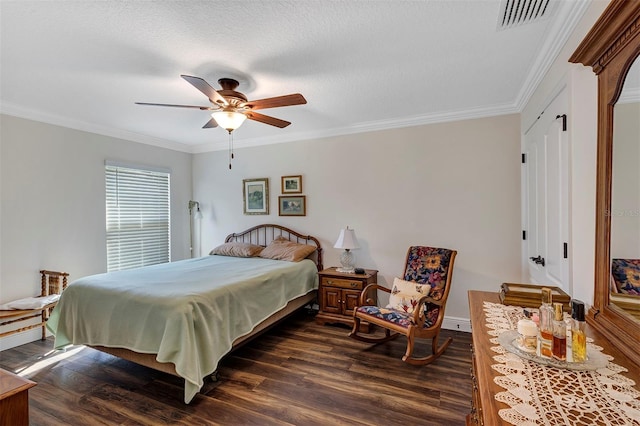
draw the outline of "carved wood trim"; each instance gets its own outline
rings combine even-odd
[[[635,363],[640,365],[640,324],[616,306],[609,303],[610,275],[610,237],[611,225],[610,218],[607,214],[611,207],[613,127],[613,118],[614,106],[621,92],[626,75],[633,62],[640,54],[640,1],[613,0],[568,61],[591,66],[598,77],[598,136],[597,159],[596,195],[595,275],[594,290],[594,302],[587,319],[588,323],[606,336],[615,346]]]
[[[599,74],[612,58],[616,56],[620,51],[640,30],[640,8],[635,1],[619,0],[613,0],[601,16],[570,58],[568,62],[581,63],[586,66],[591,66],[596,74]]]

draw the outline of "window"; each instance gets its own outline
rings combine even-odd
[[[106,229],[107,251],[107,268],[108,272],[168,262],[170,258],[170,237],[169,188],[170,176],[168,172],[148,170],[121,166],[107,163],[105,167],[106,183]]]

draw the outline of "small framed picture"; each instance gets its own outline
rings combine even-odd
[[[281,180],[282,194],[289,193],[302,193],[302,175],[297,175],[295,176],[282,176]]]
[[[244,213],[246,215],[269,215],[269,201],[268,178],[261,178],[257,179],[243,179],[243,191]]]
[[[306,196],[279,196],[279,216],[306,216]]]

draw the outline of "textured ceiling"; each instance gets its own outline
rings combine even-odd
[[[205,96],[179,77],[183,74],[199,76],[218,89],[217,78],[234,77],[242,83],[238,89],[251,100],[299,92],[305,96],[309,104],[259,111],[294,123],[283,130],[249,120],[234,133],[236,147],[279,142],[517,112],[523,106],[587,6],[588,0],[552,0],[549,18],[504,30],[497,29],[500,0],[348,1],[52,1],[0,1],[0,111],[8,114],[190,152],[199,152],[227,147],[227,133],[221,129],[201,129],[210,117],[206,111],[140,106],[133,102],[208,105]]]

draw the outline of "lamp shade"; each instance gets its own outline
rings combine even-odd
[[[225,129],[230,132],[240,127],[246,119],[246,117],[244,114],[229,110],[224,110],[220,111],[217,111],[211,114],[211,115],[219,126]]]
[[[359,244],[356,237],[354,230],[347,227],[346,229],[341,229],[338,239],[335,244],[333,248],[343,249],[347,249],[347,250],[360,248]]]

